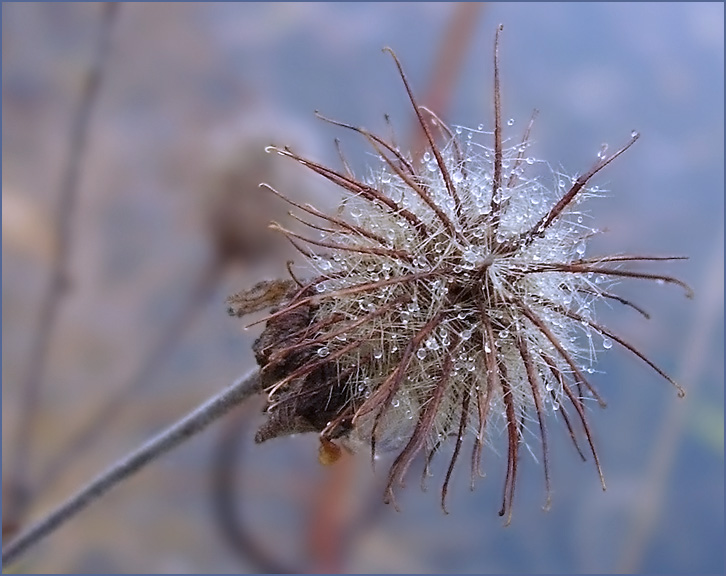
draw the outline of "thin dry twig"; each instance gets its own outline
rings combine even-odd
[[[22,393],[13,455],[8,467],[9,475],[4,488],[9,497],[3,510],[3,525],[9,524],[20,525],[30,500],[28,471],[34,432],[37,426],[37,410],[52,337],[56,330],[60,306],[68,288],[72,230],[72,219],[76,204],[81,170],[85,159],[90,121],[97,102],[105,65],[110,48],[110,36],[119,5],[115,2],[101,4],[101,13],[94,58],[84,76],[80,95],[70,128],[67,159],[62,173],[56,209],[56,250],[48,282],[40,304],[37,325],[31,342],[27,368],[21,387]]]
[[[259,370],[255,369],[249,373],[241,377],[228,387],[208,400],[184,417],[105,470],[45,517],[13,540],[2,550],[2,563],[4,568],[13,562],[23,553],[50,534],[116,485],[126,480],[163,455],[205,429],[212,423],[251,396],[260,392]]]
[[[285,565],[279,559],[277,554],[268,550],[256,540],[239,509],[239,495],[244,485],[238,472],[245,464],[239,446],[248,435],[250,424],[250,411],[254,403],[247,403],[245,407],[234,414],[227,420],[222,428],[212,455],[210,480],[212,512],[215,523],[220,533],[232,549],[243,560],[262,573],[272,573],[277,574],[298,573],[303,571]]]

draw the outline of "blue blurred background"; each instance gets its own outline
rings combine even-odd
[[[411,140],[412,114],[385,45],[395,49],[421,102],[441,88],[433,71],[450,34],[464,42],[464,59],[447,83],[438,112],[450,123],[473,127],[492,124],[492,50],[495,25],[504,23],[501,48],[504,115],[516,119],[509,136],[518,138],[535,106],[541,112],[533,133],[537,156],[570,173],[587,170],[604,141],[616,148],[637,128],[642,140],[593,182],[611,193],[588,204],[595,226],[609,230],[595,241],[592,254],[617,252],[691,256],[658,268],[692,284],[697,297],[689,302],[678,289],[635,280],[622,290],[653,314],[648,322],[628,309],[603,309],[600,317],[672,374],[688,391],[684,400],[642,362],[615,348],[602,356],[595,381],[609,405],[590,414],[608,488],[603,494],[592,462],[581,463],[562,428],[552,426],[554,500],[545,513],[541,466],[525,453],[512,524],[505,529],[497,513],[507,457],[502,437],[484,456],[487,475],[471,493],[464,465],[453,478],[448,516],[441,512],[436,495],[444,458],[426,494],[419,492],[416,470],[399,498],[401,514],[378,503],[382,471],[374,477],[365,461],[336,472],[318,466],[316,438],[304,436],[253,446],[251,428],[227,426],[245,440],[237,449],[238,505],[260,545],[281,562],[301,570],[322,569],[312,532],[326,526],[319,511],[332,507],[352,534],[337,553],[336,569],[353,572],[589,573],[593,572],[724,573],[724,328],[723,324],[724,122],[723,3],[494,3],[475,8],[443,3],[179,3],[135,3],[121,6],[111,36],[111,50],[92,123],[72,230],[71,283],[52,342],[30,467],[36,475],[114,392],[123,388],[175,318],[188,314],[189,322],[146,385],[135,391],[82,452],[70,455],[67,469],[31,504],[34,519],[100,469],[254,365],[250,347],[258,332],[225,315],[225,296],[283,271],[287,247],[266,235],[264,222],[284,219],[286,210],[254,187],[264,179],[304,200],[334,207],[337,193],[290,163],[260,153],[266,143],[287,144],[326,163],[338,165],[333,139],[340,136],[353,169],[360,174],[372,158],[360,141],[314,118],[312,111],[385,133],[384,113],[390,114],[400,141]],[[39,300],[54,253],[54,207],[67,150],[69,124],[98,27],[99,5],[84,3],[2,3],[2,194],[3,210],[2,355],[3,477],[17,424],[20,390]],[[260,569],[228,544],[210,512],[210,459],[222,432],[217,426],[118,489],[26,556],[23,569],[41,572],[240,572]],[[192,315],[188,299],[210,274],[214,280]],[[453,23],[463,13],[472,30]],[[260,422],[250,410],[237,418]]]

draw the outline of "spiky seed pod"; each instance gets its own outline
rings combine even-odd
[[[481,142],[483,130],[450,130],[431,112],[417,104],[397,58],[389,48],[429,146],[422,158],[414,160],[390,143],[364,129],[328,120],[365,137],[381,161],[366,179],[356,178],[347,167],[338,172],[289,150],[271,147],[270,151],[292,159],[341,187],[348,195],[338,213],[331,215],[292,201],[270,186],[266,188],[304,213],[297,217],[315,231],[309,238],[273,224],[301,252],[315,272],[310,278],[266,282],[230,298],[230,313],[239,315],[274,306],[254,349],[268,396],[267,420],[256,436],[257,441],[299,432],[317,431],[324,442],[320,460],[331,460],[333,439],[352,449],[366,444],[373,455],[382,448],[400,451],[389,471],[384,500],[393,502],[393,487],[402,481],[415,456],[423,451],[430,457],[450,438],[455,444],[440,496],[444,508],[449,481],[465,436],[473,434],[472,483],[479,469],[481,449],[492,430],[506,430],[508,445],[502,514],[510,521],[520,450],[531,428],[540,437],[548,505],[550,492],[547,416],[557,411],[582,458],[581,442],[586,440],[605,488],[584,404],[589,397],[605,405],[588,379],[598,349],[609,349],[615,342],[632,352],[684,393],[669,376],[624,339],[595,320],[595,306],[606,299],[619,302],[646,315],[639,307],[610,291],[617,279],[642,279],[681,285],[690,297],[690,288],[673,277],[630,269],[627,265],[678,258],[623,255],[584,258],[587,241],[596,231],[583,224],[579,201],[600,192],[588,181],[637,140],[637,134],[610,156],[601,151],[591,169],[577,177],[555,174],[553,190],[543,175],[531,173],[548,165],[526,157],[531,121],[521,142],[514,145],[503,139],[499,92],[498,35],[495,44],[495,121],[492,148]]]

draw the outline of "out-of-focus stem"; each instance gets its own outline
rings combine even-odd
[[[354,457],[343,451],[341,458],[330,466],[325,477],[313,495],[314,501],[309,514],[307,541],[312,564],[310,570],[314,573],[329,574],[342,573],[343,569],[346,532],[351,524],[352,516],[349,502],[353,486],[355,462]]]
[[[256,540],[252,531],[240,509],[241,492],[245,486],[239,470],[243,468],[243,455],[239,448],[249,433],[249,418],[254,403],[250,402],[241,410],[230,416],[225,422],[212,455],[211,484],[211,494],[213,518],[221,534],[232,549],[245,563],[251,564],[252,568],[262,573],[276,574],[301,573],[305,571],[291,566],[286,566],[280,558],[277,549],[273,551],[267,549]]]
[[[686,421],[687,407],[680,402],[673,402],[662,420],[661,429],[655,435],[657,442],[646,470],[643,495],[632,505],[630,530],[625,539],[617,570],[621,573],[636,573],[642,571],[642,563],[663,505],[663,501]],[[714,244],[715,249],[700,285],[708,288],[698,296],[699,306],[691,328],[691,334],[684,341],[688,343],[682,354],[678,378],[680,382],[687,383],[688,394],[692,397],[703,368],[709,361],[704,357],[709,348],[708,340],[714,332],[714,325],[723,319],[724,261],[724,230],[722,226],[720,236]]]
[[[21,399],[14,448],[10,462],[7,468],[9,477],[5,480],[4,492],[7,497],[3,511],[3,525],[10,524],[20,525],[29,501],[28,474],[32,444],[37,418],[37,409],[46,367],[50,341],[55,331],[60,305],[68,285],[68,264],[70,260],[72,221],[79,185],[79,177],[85,156],[90,120],[98,95],[109,50],[111,30],[118,10],[118,2],[100,4],[101,16],[94,59],[85,74],[77,107],[72,119],[68,144],[68,155],[62,174],[56,210],[56,250],[48,282],[40,304],[37,324],[30,347],[26,372],[21,385]]]
[[[478,23],[480,14],[485,4],[481,2],[458,2],[453,6],[451,18],[440,41],[428,88],[425,92],[421,102],[439,116],[444,117],[449,107],[463,63]],[[410,137],[411,151],[414,158],[418,158],[424,151],[427,141],[425,135],[416,122],[414,130]]]

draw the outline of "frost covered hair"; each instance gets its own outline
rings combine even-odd
[[[526,154],[533,117],[517,145],[503,138],[496,32],[495,51],[493,148],[481,143],[493,135],[480,129],[449,129],[433,112],[417,104],[398,59],[389,48],[428,144],[421,158],[414,158],[367,130],[323,118],[365,137],[381,161],[366,179],[356,178],[345,163],[339,172],[282,147],[268,150],[290,158],[341,187],[347,195],[336,215],[324,214],[312,206],[296,203],[271,187],[263,186],[302,212],[294,217],[313,230],[308,237],[272,223],[293,244],[316,272],[301,280],[290,269],[290,279],[265,282],[229,298],[230,313],[240,315],[275,306],[254,349],[268,397],[267,420],[256,436],[258,441],[298,432],[317,431],[322,439],[321,460],[332,460],[341,447],[399,451],[388,473],[385,500],[394,503],[394,490],[419,452],[429,459],[451,438],[455,444],[440,495],[444,509],[449,480],[467,434],[474,437],[471,465],[472,484],[479,471],[482,445],[506,429],[508,444],[502,514],[510,521],[520,448],[531,435],[539,436],[549,505],[547,414],[558,413],[580,455],[591,452],[602,482],[602,473],[587,418],[585,400],[592,398],[605,405],[589,380],[597,350],[617,343],[632,352],[683,393],[679,385],[628,342],[595,320],[594,305],[604,300],[619,302],[647,316],[638,306],[610,291],[615,281],[629,277],[681,285],[690,297],[690,288],[673,277],[634,270],[627,265],[679,258],[619,255],[584,258],[587,241],[596,231],[585,225],[576,205],[599,190],[588,181],[638,140],[635,131],[624,146],[608,156],[604,149],[586,173],[573,177],[556,174]],[[538,171],[554,177],[554,186],[548,187],[549,178],[529,173]]]

